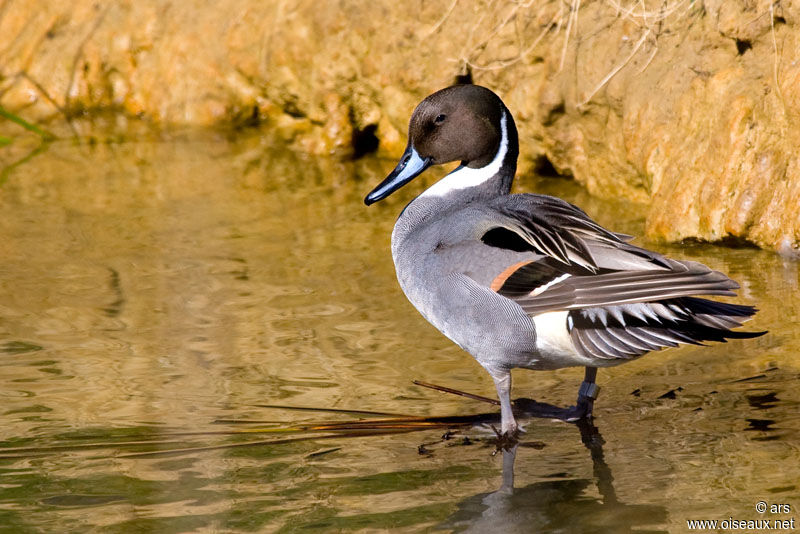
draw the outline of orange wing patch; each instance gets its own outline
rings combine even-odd
[[[510,276],[516,272],[520,268],[532,262],[533,261],[524,261],[517,263],[510,266],[500,273],[491,283],[490,287],[493,291],[498,292],[503,286]]]

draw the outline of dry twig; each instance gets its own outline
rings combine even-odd
[[[651,30],[648,27],[637,42],[629,55],[621,62],[614,67],[595,87],[583,100],[576,105],[576,108],[580,110],[582,108],[593,98],[595,94],[599,91],[633,58],[649,35]]]

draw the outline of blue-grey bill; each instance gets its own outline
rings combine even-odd
[[[432,164],[431,158],[421,158],[415,149],[409,144],[400,161],[393,171],[376,187],[365,197],[365,204],[369,205],[385,198],[420,174]]]

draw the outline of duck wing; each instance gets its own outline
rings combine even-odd
[[[629,244],[630,236],[609,231],[594,221],[580,208],[555,197],[533,194],[516,194],[496,198],[487,203],[483,230],[480,239],[485,245],[517,251],[530,251],[553,259],[568,267],[576,266],[593,274],[604,267],[614,268],[627,265],[641,269],[663,268],[671,269],[670,262],[657,253]]]
[[[668,260],[671,270],[582,272],[575,268],[567,269],[551,258],[533,261],[524,261],[512,266],[494,279],[491,289],[515,302],[532,318],[558,315],[577,349],[585,356],[601,360],[631,359],[652,351],[685,343],[700,344],[704,341],[724,341],[728,338],[746,338],[759,336],[765,332],[735,332],[730,330],[740,326],[756,312],[755,307],[712,301],[694,295],[720,295],[733,296],[738,284],[723,274],[696,262]],[[543,331],[538,334],[546,337],[552,333]]]
[[[521,262],[500,273],[493,281],[490,287],[500,294],[515,301],[530,315],[559,310],[567,310],[648,302],[697,295],[717,295],[734,296],[739,285],[725,275],[696,262],[668,260],[672,269],[605,271],[585,274],[576,269],[566,270],[557,263],[549,259]]]
[[[733,295],[739,285],[724,274],[696,262],[673,260],[626,242],[626,237],[607,230],[595,222],[579,208],[560,199],[544,195],[519,194],[499,197],[482,204],[472,205],[455,213],[436,229],[438,242],[436,254],[454,256],[449,263],[466,267],[466,263],[486,262],[489,269],[494,271],[487,283],[490,289],[514,301],[529,315],[549,312],[648,302],[698,295]],[[440,248],[444,242],[452,246]]]
[[[724,342],[730,338],[751,338],[761,336],[767,332],[733,331],[756,313],[756,307],[719,302],[693,297],[683,297],[655,302],[574,310],[568,313],[566,327],[574,344],[584,355],[602,360],[631,359],[651,351],[686,344],[702,345],[704,341]]]

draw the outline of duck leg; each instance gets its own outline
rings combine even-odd
[[[490,373],[494,381],[501,407],[501,434],[510,437],[514,437],[518,431],[518,427],[513,414],[510,397],[511,385],[511,376],[510,371],[499,371]]]
[[[597,367],[586,367],[584,379],[579,388],[576,406],[572,407],[568,410],[568,414],[567,421],[572,421],[584,418],[592,418],[593,403],[598,396],[600,388],[595,382],[597,371]]]

